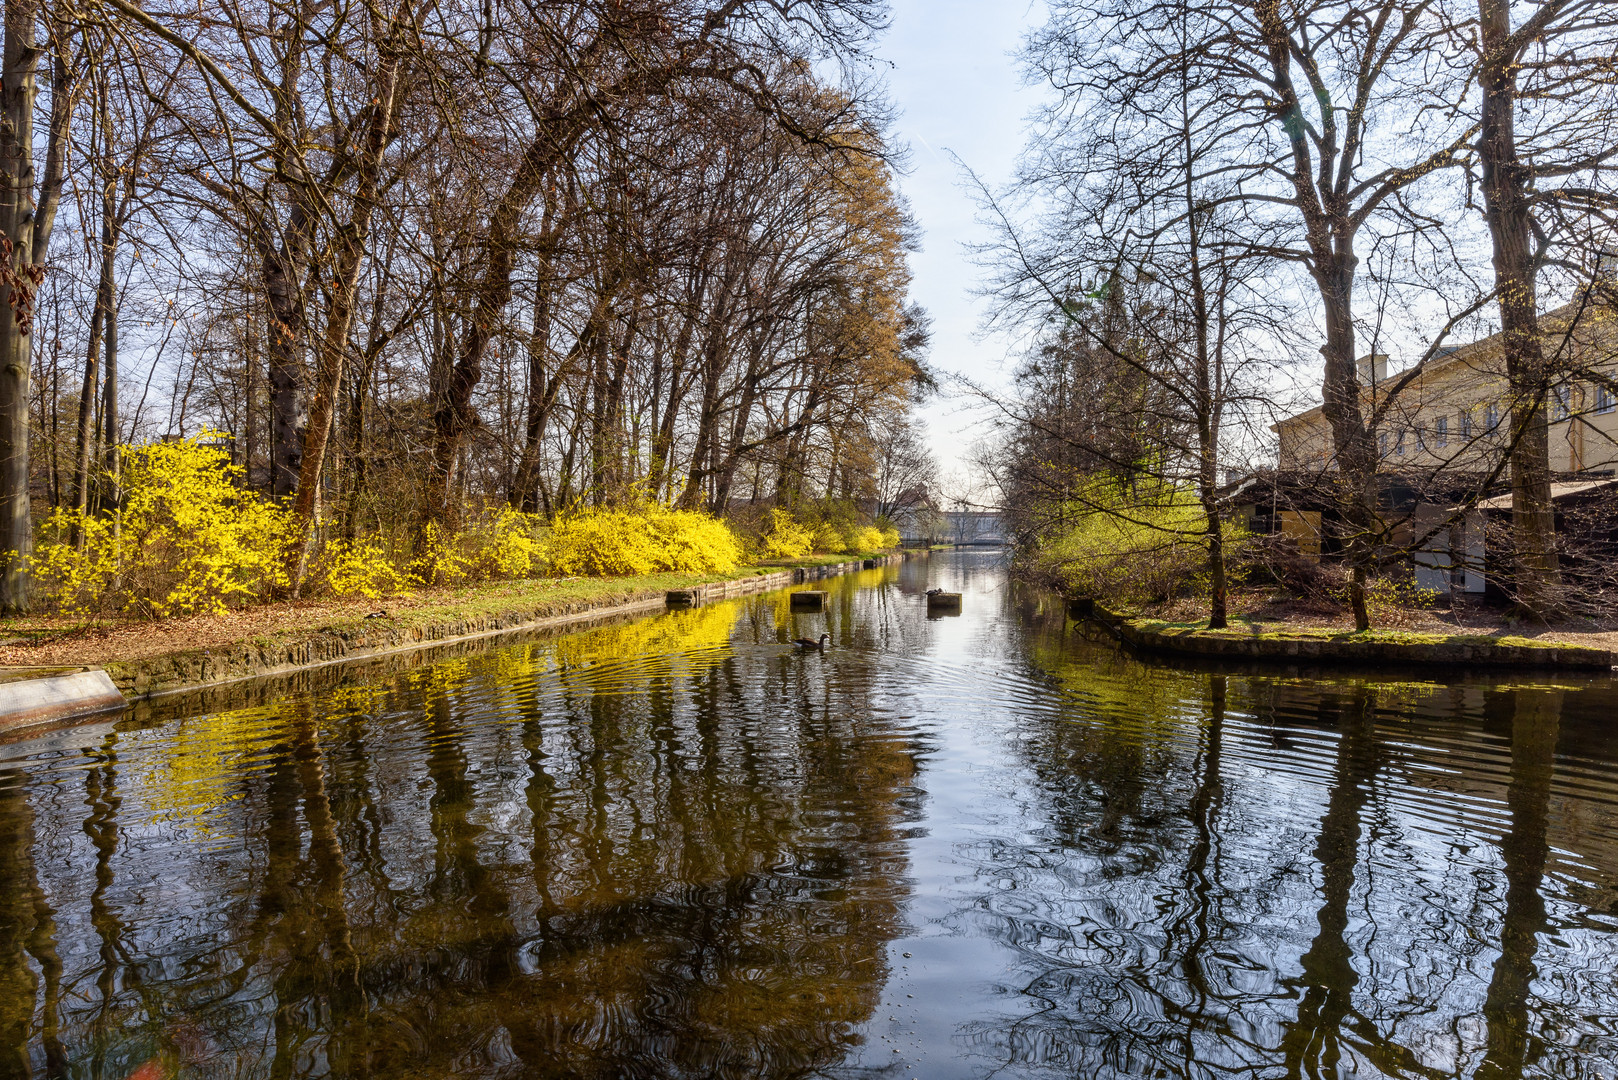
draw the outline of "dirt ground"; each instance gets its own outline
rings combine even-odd
[[[225,614],[142,622],[107,620],[91,622],[63,617],[42,617],[8,620],[0,631],[0,665],[94,665],[114,660],[138,659],[194,648],[206,649],[237,641],[305,629],[310,630],[348,619],[362,618],[368,613],[402,605],[362,598],[355,600],[327,600],[279,603]]]

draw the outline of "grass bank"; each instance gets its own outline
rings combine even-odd
[[[1095,604],[1074,603],[1073,614],[1104,624],[1128,644],[1143,651],[1227,659],[1369,664],[1586,669],[1610,669],[1618,663],[1618,656],[1603,640],[1591,644],[1502,632],[1478,633],[1447,633],[1393,629],[1361,631],[1232,620],[1230,627],[1210,630],[1206,621],[1183,621],[1122,615]]]

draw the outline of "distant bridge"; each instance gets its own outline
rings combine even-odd
[[[1005,542],[1000,513],[991,511],[917,511],[907,516],[901,529],[902,538],[907,543],[954,544],[976,546],[1002,546]]]

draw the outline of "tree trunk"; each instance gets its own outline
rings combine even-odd
[[[404,22],[396,17],[379,49],[381,55],[375,95],[358,166],[352,219],[339,231],[322,336],[318,346],[317,376],[300,459],[287,559],[288,578],[294,596],[298,596],[316,523],[321,474],[334,423],[344,359],[354,318],[359,271],[365,254],[375,205],[382,157],[393,134],[399,78],[399,62],[395,34]]]
[[[117,180],[110,168],[112,150],[110,118],[104,96],[99,100],[105,159],[99,164],[103,186],[101,204],[101,268],[90,327],[85,366],[85,372],[78,412],[74,497],[74,508],[81,518],[88,512],[95,415],[103,338],[107,318],[112,309],[115,291],[115,254],[118,236],[117,210],[113,194]],[[74,543],[82,548],[83,536],[81,525],[74,523]]]
[[[73,508],[82,517],[88,510],[95,419],[104,325],[112,288],[112,266],[106,242],[107,230],[103,227],[103,263],[90,325],[83,380],[77,418]],[[82,547],[82,531],[74,524],[75,543]]]
[[[102,504],[102,513],[111,515],[115,537],[120,529],[121,517],[121,423],[118,406],[119,379],[118,362],[118,314],[115,294],[105,312],[103,349],[105,372],[102,407],[104,424],[103,432],[105,488]]]
[[[29,385],[31,354],[30,320],[33,304],[35,229],[33,142],[33,118],[39,50],[35,36],[40,10],[39,0],[6,0],[4,17],[5,27],[3,70],[0,74],[0,234],[9,250],[1,252],[7,265],[4,280],[0,280],[0,614],[22,613],[30,609],[27,564],[32,538],[29,498]]]
[[[513,178],[491,214],[479,256],[483,271],[473,290],[473,302],[451,364],[442,381],[443,389],[433,417],[435,432],[433,466],[426,509],[429,517],[443,520],[449,518],[462,439],[477,423],[471,397],[482,376],[482,364],[496,325],[511,297],[516,252],[521,240],[517,230],[523,213],[541,188],[551,166],[587,125],[583,111],[544,131],[530,143]]]
[[[1532,237],[1532,219],[1527,196],[1528,171],[1518,157],[1514,128],[1518,47],[1512,38],[1508,0],[1478,0],[1483,56],[1478,78],[1482,99],[1481,129],[1478,146],[1486,218],[1490,232],[1512,413],[1510,462],[1513,503],[1514,574],[1517,608],[1534,618],[1543,619],[1555,612],[1560,577],[1551,492],[1546,397],[1551,386],[1537,321],[1537,286]]]
[[[552,291],[555,286],[551,271],[551,251],[566,222],[553,222],[554,210],[548,203],[541,222],[542,241],[536,278],[532,323],[527,347],[528,377],[524,409],[523,450],[507,497],[512,508],[531,514],[539,508],[539,477],[544,435],[560,384],[560,370],[554,378],[547,375],[552,325]]]
[[[253,471],[258,439],[258,430],[255,421],[255,410],[257,386],[257,345],[252,310],[249,305],[244,317],[243,350],[243,439],[242,462],[248,488],[256,488]]]
[[[263,255],[267,316],[267,373],[270,396],[270,491],[277,499],[290,495],[296,488],[301,472],[304,433],[308,423],[304,345],[304,304],[302,296],[301,253],[295,250],[300,243],[298,223],[290,226],[287,244],[277,249],[266,244]]]
[[[652,498],[662,500],[665,486],[671,486],[670,476],[674,446],[674,434],[680,408],[688,391],[690,379],[685,372],[696,322],[698,308],[694,304],[683,317],[682,325],[673,347],[668,367],[666,396],[660,416],[654,405],[652,420],[655,425],[649,457],[647,489]],[[694,291],[694,299],[700,299],[702,289]]]

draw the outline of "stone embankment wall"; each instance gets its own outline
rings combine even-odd
[[[128,698],[135,699],[238,680],[280,675],[310,668],[358,661],[397,652],[537,630],[569,627],[582,622],[662,610],[670,601],[666,591],[649,589],[605,602],[573,601],[406,628],[378,618],[351,628],[324,628],[291,642],[264,643],[244,642],[210,650],[195,650],[105,665],[114,683]],[[749,595],[904,560],[913,553],[896,554],[823,566],[789,568],[704,585],[698,588],[699,603]]]
[[[1296,663],[1340,663],[1374,667],[1379,665],[1527,668],[1574,670],[1606,670],[1618,665],[1618,657],[1608,650],[1572,645],[1531,646],[1459,638],[1429,642],[1323,637],[1264,636],[1191,629],[1152,629],[1086,600],[1072,601],[1070,613],[1104,626],[1128,645],[1144,651],[1227,660],[1251,660]]]
[[[106,665],[106,670],[120,690],[130,699],[239,679],[271,676],[321,665],[344,663],[399,651],[539,629],[557,628],[592,619],[661,610],[666,604],[665,591],[648,589],[607,602],[573,601],[414,626],[398,626],[385,619],[371,620],[352,628],[323,628],[295,641],[274,644],[244,642],[217,649],[189,651]],[[704,586],[716,596],[737,596],[783,588],[793,583],[790,570]]]

